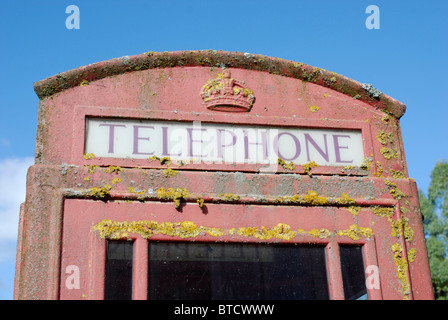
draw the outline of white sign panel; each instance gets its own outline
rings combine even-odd
[[[313,161],[322,166],[360,166],[365,158],[361,130],[348,130],[270,127],[204,123],[198,122],[185,122],[142,120],[108,119],[104,118],[87,118],[86,123],[86,138],[85,153],[93,153],[97,157],[129,158],[140,159],[154,156],[163,157],[169,157],[173,160],[182,160],[195,163],[227,163],[277,164],[278,158],[298,164],[307,163]]]

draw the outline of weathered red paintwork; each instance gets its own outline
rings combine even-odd
[[[141,55],[109,60],[66,72],[36,83],[34,88],[40,99],[36,147],[36,163],[28,171],[26,201],[21,208],[14,299],[103,299],[105,243],[91,227],[102,219],[123,221],[148,220],[179,222],[192,221],[198,226],[226,228],[274,226],[280,223],[307,230],[325,228],[333,232],[330,237],[322,238],[306,235],[279,242],[322,243],[327,246],[330,295],[332,299],[344,299],[337,243],[364,243],[366,265],[378,265],[380,270],[381,288],[368,291],[370,299],[433,299],[433,294],[416,184],[408,176],[399,120],[406,108],[403,104],[385,95],[374,98],[357,82],[331,72],[294,62],[257,55],[216,51],[188,51],[183,52],[146,53]],[[188,164],[181,167],[171,166],[180,173],[166,177],[161,171],[168,168],[157,161],[105,158],[84,159],[85,118],[95,116],[238,124],[320,128],[358,129],[362,131],[365,156],[371,160],[367,168],[314,167],[310,177],[300,165],[290,172],[279,165],[277,174],[259,174],[259,165],[239,164]],[[250,112],[220,112],[207,109],[200,95],[202,87],[208,79],[215,78],[223,65],[231,71],[232,77],[244,81],[254,93],[256,100]],[[134,299],[146,299],[146,240],[136,235],[130,235],[136,240],[136,249]],[[140,195],[130,192],[129,186],[140,189],[185,188],[194,196],[184,198],[185,204],[178,211],[170,200],[158,198],[154,192]],[[311,204],[299,205],[278,203],[276,198],[295,194],[306,195],[312,189],[328,201],[322,205]],[[407,294],[402,292],[403,280],[397,276],[397,262],[390,247],[398,243],[402,248],[401,262],[407,266],[406,278],[411,289]],[[65,267],[76,264],[80,269],[81,289],[70,290],[65,287]],[[345,230],[352,225],[371,228],[373,236],[356,240],[337,234],[336,230]],[[414,237],[405,239],[402,225],[399,237],[391,235],[391,225],[402,217],[406,217]],[[117,176],[122,181],[114,184],[109,196],[103,199],[90,196],[90,187],[108,185]],[[382,144],[376,136],[383,131],[394,137],[385,147],[396,150],[398,157],[387,159],[381,152]],[[274,241],[236,236],[210,237],[205,235],[195,241]],[[372,209],[378,207],[393,208],[394,215],[389,219],[373,214]],[[116,173],[104,172],[102,168],[118,165],[126,170]],[[348,194],[356,203],[337,203],[342,194]],[[224,193],[239,195],[240,199],[229,202],[222,199]],[[349,205],[362,207],[356,217],[348,209]],[[411,262],[405,253],[416,250],[416,259]],[[205,207],[201,209],[196,202],[197,195],[204,199]],[[89,165],[101,166],[93,173],[89,172]],[[405,194],[401,198],[392,193],[397,189]],[[319,106],[318,112],[310,112],[311,105]],[[163,239],[169,236],[157,235],[153,239]],[[392,170],[404,174],[393,177]],[[386,186],[386,181],[394,183],[396,187]]]

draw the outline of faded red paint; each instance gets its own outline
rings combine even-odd
[[[333,235],[322,239],[307,235],[288,240],[265,240],[226,236],[215,238],[204,236],[198,240],[229,241],[323,243],[327,246],[330,295],[332,299],[343,299],[343,293],[338,250],[339,243],[364,243],[366,264],[380,266],[381,290],[369,290],[370,299],[432,299],[433,295],[416,184],[408,176],[399,121],[405,110],[403,104],[383,94],[378,98],[372,98],[360,83],[318,68],[265,56],[217,51],[150,53],[102,62],[66,72],[36,83],[35,89],[40,99],[36,147],[36,163],[28,172],[26,201],[21,211],[15,289],[15,299],[102,299],[104,287],[103,278],[104,242],[91,227],[103,219],[124,221],[151,220],[178,222],[191,221],[198,225],[220,228],[275,226],[279,223],[286,223],[294,230],[329,229]],[[279,165],[276,174],[259,174],[261,164],[191,164],[169,167],[179,172],[176,176],[166,176],[163,172],[169,165],[145,159],[84,158],[85,123],[88,116],[234,124],[238,125],[348,129],[362,131],[364,152],[369,166],[350,168],[327,166],[312,167],[310,172],[299,164],[291,171]],[[255,101],[248,112],[217,111],[208,108],[201,95],[204,84],[222,71],[223,64],[231,71],[231,76],[244,82],[254,93]],[[145,239],[133,234],[139,258],[135,262],[135,271],[141,281],[134,286],[134,299],[146,299]],[[186,188],[190,194],[183,199],[184,204],[178,211],[171,200],[159,198],[156,193],[135,194],[130,189]],[[397,267],[391,247],[398,243],[403,249],[402,260],[409,268],[406,275],[411,290],[407,295],[400,292],[403,284],[397,275]],[[74,264],[80,266],[81,290],[65,289],[65,267]],[[325,199],[326,203],[281,203],[278,198],[307,194],[313,190]],[[374,236],[357,240],[338,234],[334,230],[345,230],[352,225],[371,228]],[[403,216],[409,220],[407,225],[414,233],[412,238],[394,237],[390,227]],[[100,200],[91,195],[91,187],[103,187],[108,183],[111,187],[110,194]],[[388,219],[374,214],[371,208],[390,208],[395,213]],[[125,171],[112,173],[102,170],[110,166],[121,166]],[[361,211],[356,217],[347,209],[351,206],[361,206]],[[226,192],[240,197],[231,201],[222,197]],[[396,151],[396,156],[389,159],[383,148]],[[352,203],[341,203],[343,193],[350,196]],[[415,260],[410,262],[406,253],[416,250]],[[198,197],[204,198],[205,206],[201,209],[196,202]],[[91,165],[100,166],[94,173],[88,171]],[[385,142],[381,138],[383,132],[389,135]],[[311,106],[318,106],[317,113],[310,110]],[[112,183],[113,178],[121,178],[120,182]]]

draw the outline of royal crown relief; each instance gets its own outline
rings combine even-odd
[[[230,70],[225,69],[223,73],[219,73],[215,79],[209,79],[203,87],[201,93],[201,97],[203,100],[206,107],[211,110],[230,112],[249,112],[255,101],[255,97],[252,90],[242,81],[232,78],[231,75]]]

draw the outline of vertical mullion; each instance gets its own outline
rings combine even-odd
[[[369,266],[374,266],[378,267],[377,253],[376,249],[375,238],[373,237],[374,238],[369,241],[368,240],[364,246],[364,253],[365,269]],[[381,280],[381,276],[382,275],[378,274],[379,288],[367,288],[369,300],[381,300],[383,299],[382,294],[382,289],[380,285],[381,283],[380,278]],[[369,275],[366,274],[366,279]]]
[[[100,239],[95,235],[91,232],[91,250],[89,260],[89,289],[87,299],[92,300],[101,300],[105,298],[105,281],[104,283],[105,276],[106,254],[106,240]]]
[[[333,240],[326,246],[327,258],[327,262],[329,286],[330,298],[332,300],[344,300],[344,293],[340,259],[339,246],[337,242]]]
[[[148,287],[147,289],[148,281],[148,241],[141,237],[137,237],[134,242],[134,258],[133,281],[133,300],[147,300],[147,295]]]

